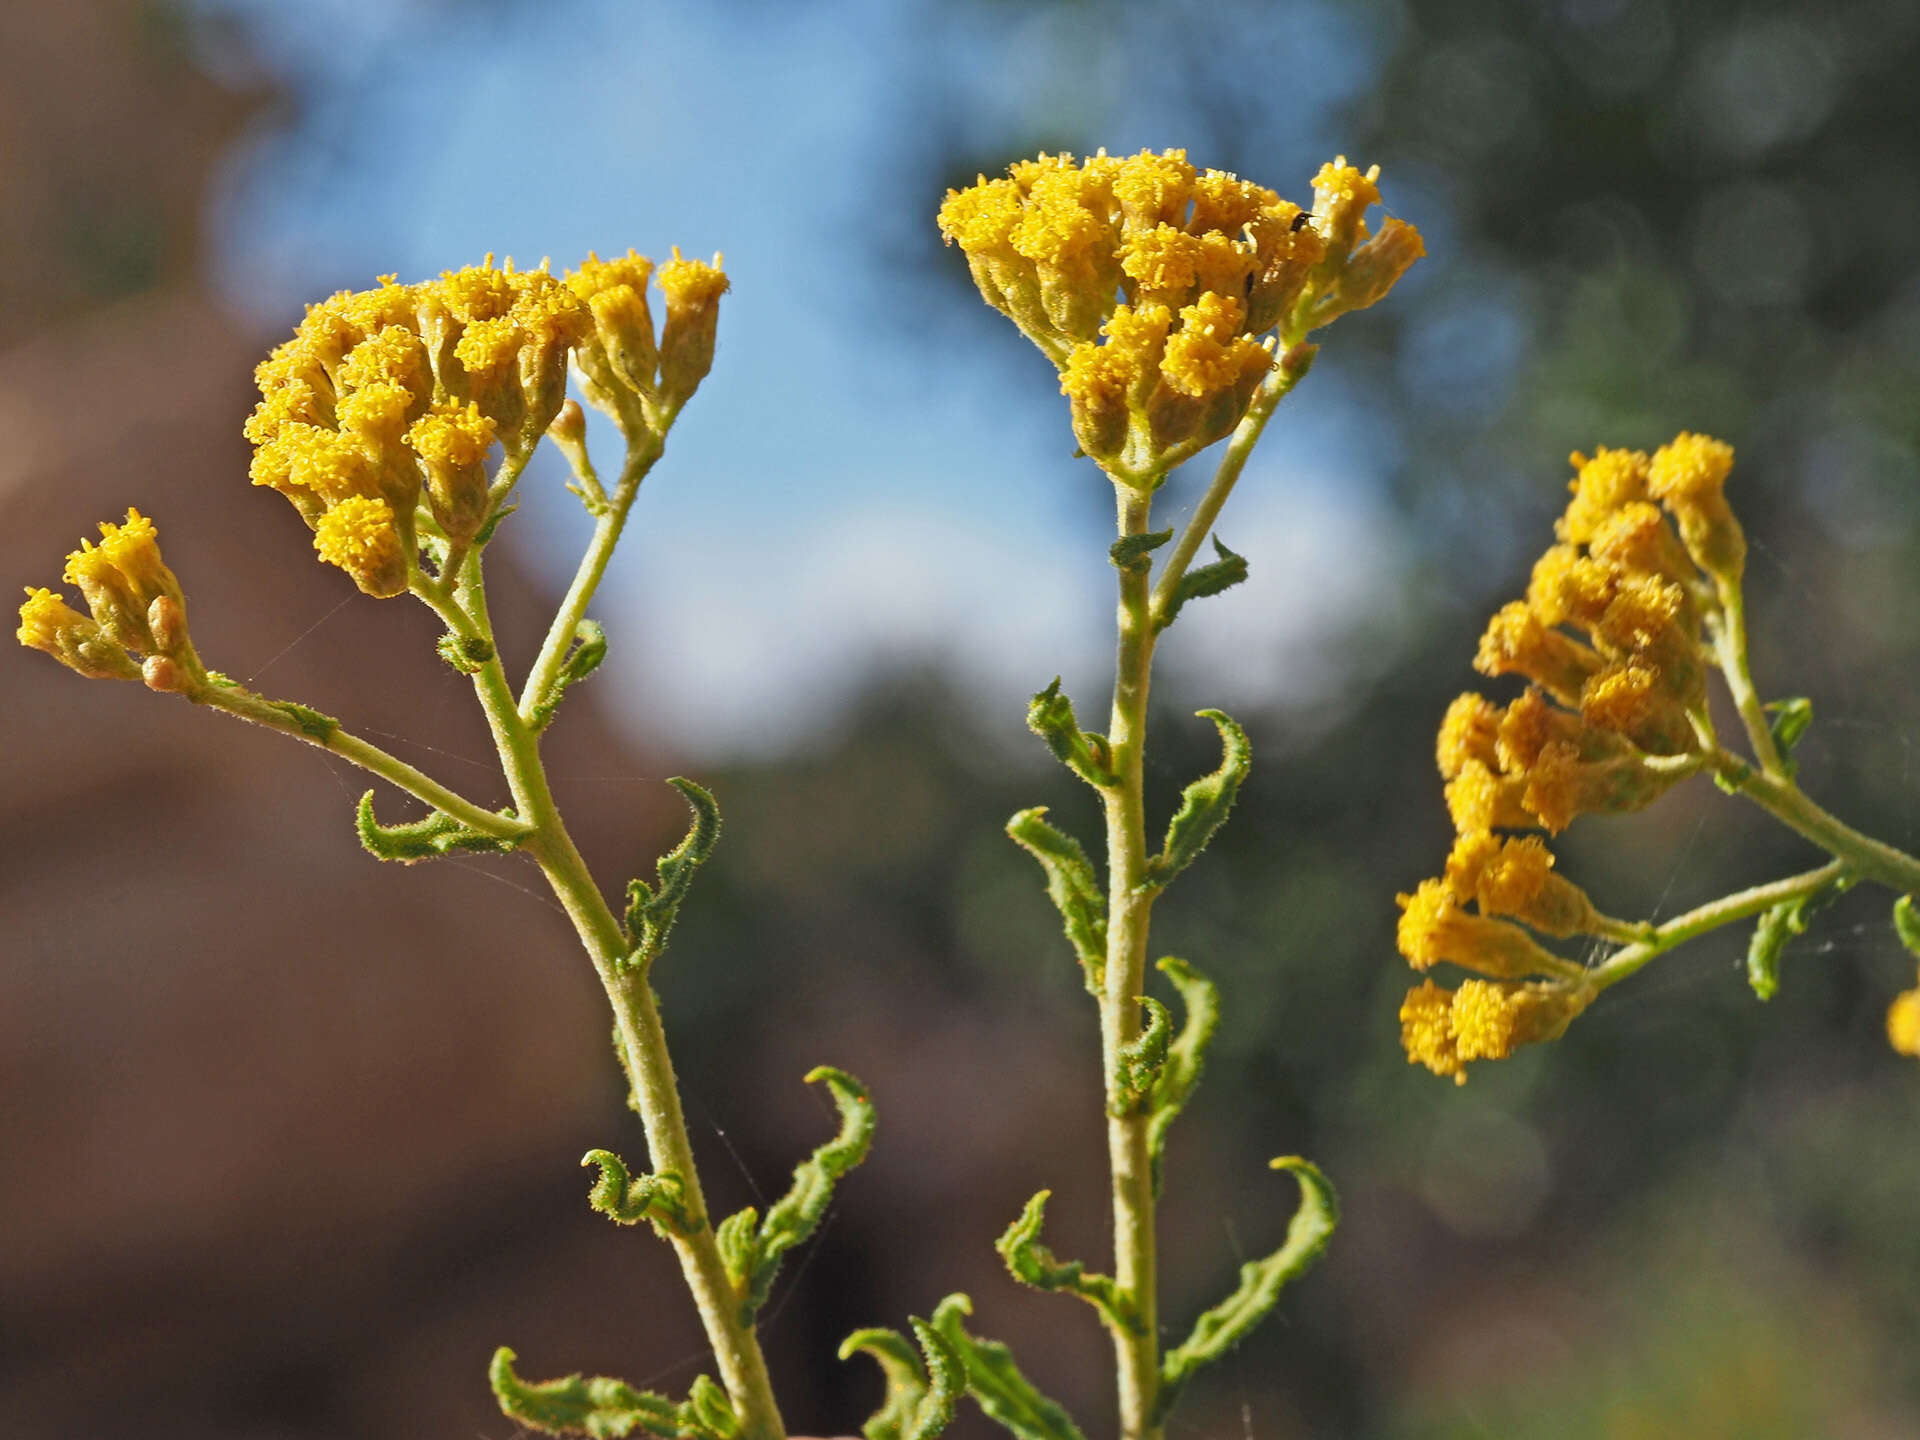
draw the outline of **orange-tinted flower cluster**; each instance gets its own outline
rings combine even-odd
[[[485,459],[496,440],[517,463],[530,451],[565,402],[569,357],[581,368],[585,392],[632,435],[669,419],[711,367],[718,298],[728,283],[718,268],[677,257],[655,280],[667,297],[666,329],[657,343],[644,294],[653,264],[637,254],[606,262],[594,258],[566,278],[491,264],[446,272],[436,281],[404,286],[385,276],[374,290],[340,293],[310,308],[300,326],[255,372],[263,398],[245,427],[255,447],[252,481],[284,493],[313,528],[319,556],[349,572],[363,591],[381,597],[404,593],[416,566],[421,531],[459,547],[478,537],[500,497],[491,493]]]
[[[46,588],[28,588],[16,636],[23,645],[42,650],[88,678],[142,679],[155,690],[182,691],[204,682],[205,674],[188,637],[183,596],[178,582],[161,557],[154,525],[136,509],[129,509],[125,523],[102,522],[100,543],[85,541],[68,556],[64,579],[79,589],[91,612],[84,615],[66,604],[62,596]]]
[[[1065,154],[1016,163],[1007,176],[948,193],[938,219],[945,238],[960,245],[983,296],[1016,323],[1059,367],[1081,448],[1127,483],[1157,483],[1170,461],[1227,434],[1237,424],[1275,360],[1260,337],[1276,328],[1287,346],[1340,315],[1376,302],[1424,251],[1416,229],[1391,217],[1370,237],[1363,216],[1378,200],[1377,168],[1364,174],[1340,159],[1324,167],[1315,182],[1316,204],[1310,213],[1262,187],[1220,171],[1196,171],[1181,150],[1119,159],[1100,153],[1079,163]]]
[[[1721,442],[1685,433],[1656,453],[1601,449],[1592,457],[1575,454],[1571,501],[1555,527],[1559,542],[1535,565],[1526,597],[1499,610],[1482,639],[1475,664],[1486,675],[1520,674],[1528,690],[1503,708],[1472,692],[1453,701],[1440,727],[1436,754],[1458,839],[1442,876],[1401,897],[1400,950],[1419,971],[1441,960],[1489,978],[1449,992],[1429,981],[1409,995],[1400,1015],[1409,1058],[1462,1081],[1468,1060],[1503,1057],[1518,1045],[1558,1035],[1592,998],[1580,968],[1542,948],[1520,925],[1551,936],[1614,933],[1580,888],[1552,872],[1553,858],[1538,836],[1501,836],[1506,830],[1561,830],[1579,814],[1640,810],[1698,766],[1707,724],[1703,627],[1738,581],[1745,545],[1723,496],[1733,452]]]

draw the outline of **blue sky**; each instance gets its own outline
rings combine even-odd
[[[201,10],[238,20],[250,54],[208,45],[212,65],[265,65],[300,102],[237,152],[218,199],[215,286],[267,334],[291,323],[302,301],[390,270],[412,279],[495,252],[567,266],[589,251],[724,253],[735,288],[725,303],[717,364],[652,476],[596,610],[613,637],[614,680],[644,730],[699,758],[777,749],[816,733],[860,680],[892,664],[927,659],[951,669],[994,717],[1017,728],[1024,696],[1060,672],[1094,712],[1109,683],[1110,609],[1106,483],[1073,449],[1050,367],[998,316],[963,310],[919,250],[946,178],[931,168],[952,145],[1006,161],[1032,138],[1085,136],[1118,152],[1182,142],[1209,164],[1190,74],[1169,60],[1175,28],[1211,27],[1258,83],[1248,89],[1274,165],[1250,175],[1298,198],[1337,142],[1334,110],[1368,81],[1380,42],[1335,4],[1045,5],[866,0],[835,3],[452,5],[202,0]],[[1252,581],[1184,618],[1167,664],[1210,677],[1194,704],[1322,700],[1349,672],[1331,657],[1348,625],[1391,633],[1401,549],[1376,479],[1395,458],[1394,429],[1325,361],[1268,434],[1222,523],[1227,541],[1252,559]],[[508,537],[559,585],[586,527],[549,467]],[[1435,195],[1387,176],[1394,208],[1443,234]],[[1205,478],[1197,470],[1162,506],[1176,520]]]

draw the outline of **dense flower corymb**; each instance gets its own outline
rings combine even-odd
[[[1312,212],[1224,171],[1197,171],[1179,149],[1118,159],[1102,152],[1079,162],[1064,154],[1016,163],[1005,176],[949,193],[938,216],[942,234],[962,248],[982,295],[1017,324],[1057,365],[1081,448],[1124,482],[1153,484],[1171,463],[1232,430],[1275,362],[1269,331],[1288,347],[1340,314],[1375,303],[1423,252],[1417,230],[1391,217],[1370,237],[1363,214],[1379,200],[1376,169],[1364,173],[1336,159],[1317,176]]]

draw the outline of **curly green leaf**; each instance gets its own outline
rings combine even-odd
[[[489,1369],[490,1384],[503,1413],[523,1426],[552,1435],[583,1435],[595,1440],[622,1440],[637,1430],[667,1440],[730,1440],[730,1436],[706,1428],[686,1404],[678,1405],[655,1393],[641,1390],[611,1377],[586,1377],[576,1374],[552,1381],[529,1383],[521,1380],[514,1370],[515,1351],[503,1346],[496,1350]]]
[[[1048,896],[1063,919],[1065,933],[1081,965],[1086,987],[1095,997],[1103,994],[1107,921],[1106,900],[1097,883],[1093,867],[1080,843],[1045,822],[1046,807],[1035,807],[1015,814],[1006,826],[1007,835],[1039,861],[1045,875]]]
[[[996,1242],[996,1248],[1015,1279],[1037,1289],[1073,1293],[1094,1306],[1110,1326],[1131,1333],[1138,1331],[1138,1321],[1125,1297],[1112,1277],[1087,1272],[1082,1262],[1061,1262],[1039,1238],[1050,1190],[1041,1190],[1028,1203],[1021,1215]]]
[[[967,1389],[985,1414],[1021,1440],[1083,1440],[1081,1433],[1062,1407],[1036,1389],[1018,1369],[1006,1344],[978,1339],[966,1331],[961,1318],[972,1313],[971,1301],[965,1294],[947,1296],[934,1311],[931,1326],[948,1341],[964,1363]],[[869,1440],[887,1440],[887,1437],[873,1437],[869,1431]]]
[[[604,629],[596,622],[582,618],[576,626],[572,643],[550,686],[532,708],[528,718],[529,728],[537,735],[549,725],[558,706],[573,685],[587,678],[600,666],[607,652],[607,642]]]
[[[1167,1059],[1172,1027],[1167,1009],[1153,997],[1142,995],[1139,1001],[1148,1013],[1148,1022],[1139,1035],[1119,1047],[1113,1085],[1113,1112],[1118,1116],[1136,1114],[1154,1091]]]
[[[356,830],[362,846],[378,860],[408,863],[440,857],[458,851],[485,853],[512,853],[517,847],[517,841],[485,835],[438,811],[422,820],[389,826],[378,823],[373,806],[374,792],[369,790],[360,799],[356,813]],[[505,819],[514,819],[511,809],[500,812]]]
[[[1243,1265],[1239,1286],[1231,1296],[1200,1316],[1187,1340],[1164,1356],[1156,1420],[1163,1420],[1192,1374],[1223,1356],[1248,1335],[1273,1308],[1285,1286],[1312,1265],[1324,1250],[1339,1219],[1339,1203],[1332,1185],[1318,1168],[1298,1157],[1281,1157],[1271,1162],[1273,1168],[1291,1171],[1301,1186],[1302,1197],[1281,1247],[1266,1258]]]
[[[593,1149],[583,1157],[582,1166],[598,1166],[599,1173],[589,1193],[590,1207],[625,1226],[648,1220],[663,1237],[670,1232],[688,1236],[698,1228],[685,1207],[685,1189],[682,1177],[673,1173],[631,1175],[620,1156],[604,1149]]]
[[[1804,934],[1813,916],[1834,903],[1857,883],[1854,876],[1842,874],[1818,889],[1772,907],[1760,916],[1750,942],[1747,964],[1749,984],[1761,1001],[1770,1000],[1778,990],[1780,960],[1787,944],[1795,937]]]
[[[1791,758],[1792,752],[1810,728],[1813,718],[1813,703],[1807,697],[1795,697],[1767,703],[1763,708],[1770,713],[1768,730],[1785,765],[1788,778],[1793,776],[1797,767]]]
[[[324,746],[340,728],[338,720],[314,709],[294,701],[267,701],[267,707],[287,717],[302,734]]]
[[[1220,768],[1185,787],[1181,805],[1169,825],[1161,853],[1147,861],[1146,888],[1162,889],[1197,858],[1228,816],[1251,764],[1250,746],[1244,731],[1222,711],[1210,709],[1197,712],[1198,716],[1212,721],[1218,729],[1224,750]]]
[[[1154,1188],[1157,1195],[1161,1186],[1162,1162],[1167,1133],[1197,1086],[1203,1070],[1205,1054],[1217,1028],[1219,1017],[1219,993],[1217,987],[1184,961],[1168,955],[1156,964],[1178,991],[1186,1014],[1178,1036],[1172,1041],[1152,1097],[1149,1143]]]
[[[696,1377],[690,1388],[688,1401],[682,1408],[682,1412],[689,1422],[691,1433],[706,1440],[735,1440],[740,1430],[739,1419],[724,1389],[703,1373]]]
[[[1182,577],[1169,598],[1164,611],[1156,619],[1156,630],[1163,629],[1172,624],[1187,601],[1218,594],[1248,579],[1249,569],[1246,558],[1230,550],[1216,535],[1211,539],[1219,559],[1212,563],[1190,570]]]
[[[864,1086],[847,1072],[821,1065],[805,1076],[807,1084],[825,1083],[834,1098],[841,1122],[839,1133],[796,1167],[789,1192],[770,1208],[758,1234],[756,1264],[744,1297],[744,1313],[750,1318],[764,1302],[786,1252],[804,1242],[816,1230],[830,1204],[837,1181],[864,1161],[870,1150],[877,1115]]]
[[[460,673],[470,675],[478,673],[496,654],[494,645],[482,636],[462,636],[452,632],[442,634],[436,645],[437,652],[448,665]]]
[[[695,873],[710,855],[719,836],[721,821],[717,803],[706,789],[684,777],[672,777],[666,782],[680,792],[693,812],[692,824],[681,842],[657,863],[658,889],[637,878],[627,884],[626,936],[634,948],[627,964],[645,971],[664,949],[681,904],[689,890]]]
[[[756,1207],[748,1206],[723,1219],[716,1228],[715,1237],[724,1268],[737,1290],[744,1291],[750,1282],[758,1257],[759,1212]]]
[[[1123,536],[1110,547],[1110,561],[1119,570],[1129,573],[1144,573],[1152,566],[1151,552],[1173,540],[1174,531],[1170,528],[1164,531]]]
[[[1091,786],[1104,791],[1115,783],[1109,746],[1104,736],[1083,732],[1078,725],[1071,700],[1061,691],[1061,679],[1057,676],[1047,689],[1035,695],[1030,704],[1027,721],[1029,728],[1042,737],[1056,757]]]
[[[1920,913],[1916,913],[1914,896],[1900,896],[1893,908],[1893,924],[1898,937],[1907,950],[1920,959]]]
[[[896,1331],[882,1327],[871,1327],[848,1334],[837,1353],[842,1362],[861,1352],[871,1356],[881,1368],[887,1386],[881,1406],[861,1427],[868,1440],[900,1440],[910,1426],[929,1389],[925,1367],[911,1344]]]

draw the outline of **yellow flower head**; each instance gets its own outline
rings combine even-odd
[[[1436,746],[1438,767],[1443,780],[1453,780],[1469,761],[1477,761],[1489,769],[1498,767],[1496,744],[1501,717],[1499,710],[1482,695],[1466,691],[1449,705],[1442,722]]]
[[[427,497],[435,521],[452,540],[470,541],[485,520],[489,490],[483,461],[494,439],[495,424],[471,401],[465,406],[438,404],[407,431],[406,442],[425,464]]]
[[[1568,964],[1541,948],[1520,926],[1463,910],[1446,881],[1431,879],[1422,882],[1414,893],[1397,896],[1402,912],[1398,926],[1398,946],[1412,968],[1424,971],[1441,960],[1489,977],[1512,979],[1537,974],[1554,974],[1563,972]]]
[[[1475,901],[1483,915],[1509,915],[1544,933],[1560,937],[1593,931],[1599,918],[1584,890],[1553,872],[1554,858],[1537,836],[1501,839],[1485,831],[1459,837],[1446,863],[1445,886],[1460,902]]]
[[[1920,987],[1901,992],[1892,1003],[1887,1014],[1886,1025],[1890,1045],[1898,1054],[1920,1057]]]
[[[1570,458],[1577,472],[1569,487],[1574,495],[1564,515],[1556,524],[1556,531],[1562,541],[1583,545],[1590,542],[1601,523],[1625,505],[1648,498],[1649,459],[1644,452],[1598,448],[1592,459],[1576,451]]]
[[[1596,652],[1543,621],[1542,617],[1526,602],[1511,602],[1495,614],[1482,638],[1473,666],[1482,673],[1491,676],[1513,673],[1521,674],[1567,705],[1577,705],[1587,679],[1602,668],[1604,661]]]
[[[1411,1063],[1424,1064],[1435,1073],[1464,1085],[1466,1063],[1506,1058],[1522,1046],[1558,1038],[1591,1001],[1592,990],[1581,984],[1490,982],[1471,979],[1451,993],[1430,980],[1407,995],[1400,1009],[1403,1046]]]
[[[88,678],[139,679],[139,664],[90,617],[70,608],[61,596],[43,587],[26,589],[27,600],[19,607],[20,624],[15,634],[20,644],[43,651]]]
[[[1734,461],[1733,447],[1711,437],[1684,432],[1656,453],[1650,469],[1648,491],[1674,515],[1689,554],[1698,566],[1724,584],[1737,585],[1743,571],[1746,548],[1744,534],[1725,500],[1724,487]]]
[[[683,403],[710,371],[715,349],[719,299],[731,286],[722,268],[722,255],[716,254],[712,264],[682,258],[675,246],[672,259],[660,265],[656,281],[667,303],[667,316],[662,328],[659,349],[660,393],[669,409]]]
[[[1523,802],[1527,787],[1522,779],[1496,774],[1479,759],[1467,759],[1445,787],[1446,802],[1457,833],[1466,834],[1500,828],[1535,828],[1541,823]]]
[[[406,558],[394,511],[385,499],[354,496],[334,505],[322,516],[315,528],[315,548],[321,559],[348,571],[361,591],[383,599],[403,593],[407,587]]]
[[[1221,171],[1198,172],[1181,150],[1128,157],[1047,155],[1011,166],[1006,176],[948,193],[938,220],[945,239],[960,246],[984,299],[1014,320],[1059,367],[1082,448],[1124,484],[1154,484],[1170,465],[1233,429],[1273,361],[1257,339],[1278,324],[1288,345],[1341,312],[1378,299],[1419,252],[1416,232],[1392,221],[1380,238],[1389,242],[1364,258],[1354,248],[1365,235],[1360,215],[1379,198],[1372,177],[1330,166],[1321,177],[1332,187],[1313,217],[1262,187]],[[1151,358],[1114,322],[1166,315]]]

